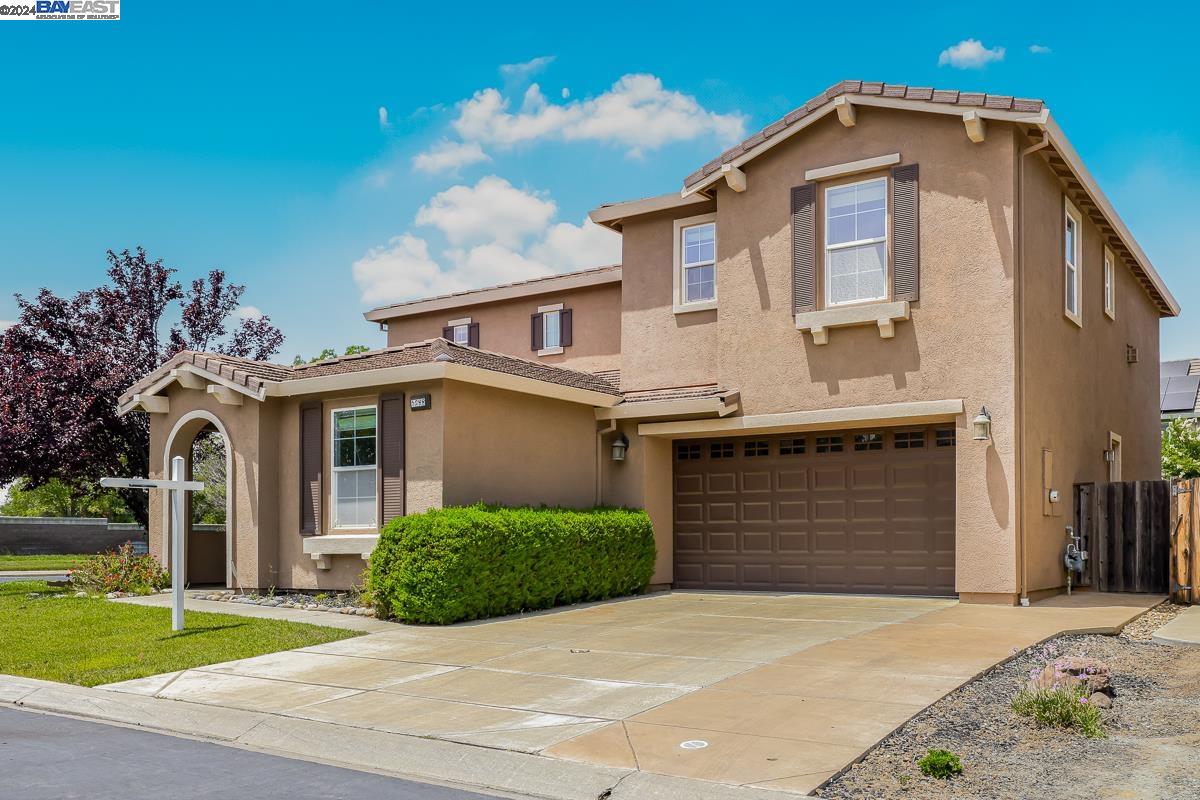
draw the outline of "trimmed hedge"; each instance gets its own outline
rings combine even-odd
[[[440,509],[394,519],[385,527],[370,560],[368,583],[380,615],[410,622],[444,624],[632,594],[644,590],[652,575],[656,552],[651,522],[643,510],[600,508],[579,511],[555,508],[512,508],[477,505]]]

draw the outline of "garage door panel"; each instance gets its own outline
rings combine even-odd
[[[935,447],[937,427],[902,436],[885,431],[869,440],[880,449],[855,450],[855,431],[676,443],[692,455],[675,461],[676,585],[683,588],[918,594],[948,594],[954,592],[955,534],[954,446]],[[922,447],[905,447],[915,438],[927,443]]]

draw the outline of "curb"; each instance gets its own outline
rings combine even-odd
[[[601,767],[530,754],[263,713],[136,695],[0,674],[0,705],[128,726],[282,756],[389,775],[417,781],[516,797],[549,800],[676,800],[787,800],[798,796],[794,793],[748,788],[654,774],[622,768]]]

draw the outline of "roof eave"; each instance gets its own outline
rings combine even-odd
[[[707,198],[690,196],[673,192],[653,197],[621,202],[605,205],[590,211],[588,215],[592,222],[611,229],[620,232],[626,219],[633,217],[705,202]]]

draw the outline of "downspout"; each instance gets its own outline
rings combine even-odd
[[[603,441],[604,436],[617,430],[617,420],[609,420],[602,424],[597,424],[596,447],[595,505],[599,506],[603,504],[603,473],[605,448]]]
[[[1016,261],[1015,297],[1017,322],[1016,338],[1016,418],[1014,428],[1014,442],[1016,449],[1016,498],[1018,518],[1019,597],[1021,606],[1029,606],[1026,547],[1027,514],[1025,504],[1025,455],[1024,437],[1025,415],[1025,352],[1024,341],[1025,319],[1024,288],[1025,284],[1024,189],[1024,157],[1049,146],[1049,133],[1043,128],[1041,141],[1022,149],[1017,160]]]

